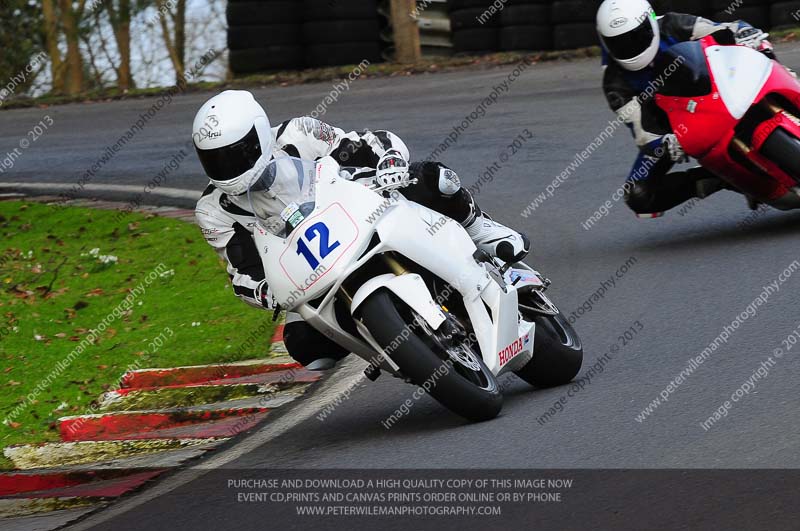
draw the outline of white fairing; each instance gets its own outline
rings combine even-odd
[[[380,288],[386,288],[408,303],[411,308],[428,322],[435,330],[444,321],[445,317],[440,307],[436,304],[421,277],[415,274],[409,274],[397,276],[393,274],[384,274],[373,278],[365,283],[354,296],[350,307],[353,312],[358,309],[368,296]]]
[[[761,53],[750,48],[742,46],[713,46],[706,49],[706,53],[711,71],[715,81],[719,94],[732,116],[737,119],[741,119],[750,108],[772,72],[773,64],[771,60]]]
[[[381,359],[380,348],[363,327],[358,328],[364,337],[351,335],[338,324],[333,303],[343,282],[374,255],[391,251],[406,257],[445,281],[462,296],[485,364],[495,374],[521,368],[533,357],[535,325],[519,318],[517,291],[508,281],[517,281],[518,285],[542,286],[541,279],[527,271],[508,274],[509,280],[495,277],[473,258],[476,247],[460,224],[451,220],[440,226],[441,215],[397,194],[392,198],[385,198],[364,186],[341,177],[339,167],[333,159],[327,157],[316,163],[312,187],[315,191],[314,208],[286,238],[279,235],[266,226],[270,218],[260,218],[253,236],[264,265],[268,284],[280,306],[298,313],[310,324],[341,345],[367,360]],[[419,275],[407,273],[402,275],[383,274],[366,281],[352,296],[351,311],[355,311],[371,292],[381,288],[389,289],[426,321],[432,329],[437,329],[445,319],[442,307],[434,299],[423,279]],[[380,365],[386,370],[394,370],[390,362]],[[380,242],[368,249],[376,234]],[[257,202],[251,197],[251,206],[258,210]],[[436,232],[429,230],[438,223]]]

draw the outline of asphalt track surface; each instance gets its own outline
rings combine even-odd
[[[638,220],[620,201],[589,231],[580,226],[620,187],[636,153],[628,133],[622,129],[606,142],[527,218],[519,214],[600,132],[612,118],[599,89],[601,71],[595,60],[533,65],[440,157],[470,185],[525,128],[534,135],[477,194],[480,204],[495,217],[528,233],[535,247],[529,261],[553,280],[550,295],[567,315],[578,308],[627,262],[627,272],[574,323],[586,349],[583,374],[615,344],[618,349],[583,389],[567,398],[562,410],[542,424],[536,421],[570,389],[532,390],[520,380],[507,379],[504,412],[494,421],[467,425],[424,396],[389,431],[381,425],[412,393],[412,387],[385,376],[362,385],[322,423],[314,417],[228,466],[241,469],[264,468],[794,468],[800,467],[800,416],[797,405],[800,345],[775,358],[775,351],[800,323],[800,271],[795,272],[701,365],[642,423],[635,417],[772,282],[799,256],[800,213],[766,212],[744,229],[740,223],[750,214],[742,197],[723,191],[680,216],[675,210],[662,219]],[[498,85],[508,78],[513,66],[486,70],[399,78],[357,80],[323,118],[345,129],[390,128],[406,140],[415,156],[425,157]],[[0,112],[0,152],[11,148],[47,113],[55,123],[0,180],[73,183],[154,100],[147,99]],[[208,94],[177,96],[91,182],[144,185],[187,141],[194,112]],[[233,511],[206,503],[213,490],[199,482],[176,498],[164,497],[150,503],[145,515],[135,510],[103,525],[103,529],[161,528],[176,521],[234,523]],[[275,122],[310,112],[331,89],[329,82],[311,85],[254,90]],[[774,363],[750,393],[741,397],[709,431],[700,426],[772,356]],[[193,155],[168,179],[167,186],[197,190],[205,186],[200,167]],[[777,50],[788,65],[800,67],[800,47],[789,44]],[[642,329],[623,347],[619,336],[632,327]]]

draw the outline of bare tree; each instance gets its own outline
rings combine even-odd
[[[157,4],[159,15],[159,22],[161,26],[163,39],[175,72],[175,80],[177,85],[186,84],[184,75],[185,69],[186,39],[185,29],[186,17],[186,0],[158,0]]]
[[[54,4],[54,0],[42,0],[43,22],[43,31],[45,43],[45,47],[50,58],[52,83],[52,92],[58,94],[64,92],[65,86],[64,66],[59,48],[60,31],[59,27],[57,10]]]
[[[83,75],[83,62],[80,50],[80,25],[85,5],[85,0],[78,0],[77,6],[70,0],[59,0],[62,26],[67,48],[65,61],[66,65],[65,92],[70,95],[75,95],[82,91],[84,82]]]
[[[82,32],[81,39],[84,44],[84,48],[88,56],[88,65],[91,75],[93,88],[102,88],[104,85],[103,72],[94,53],[90,34]]]
[[[85,0],[77,0],[76,4],[69,0],[42,0],[43,24],[43,31],[46,49],[51,60],[51,71],[53,82],[52,92],[73,95],[81,92],[84,84],[83,60],[80,52],[81,30],[80,26],[85,6]],[[62,34],[66,43],[66,54],[62,56],[59,45]]]
[[[132,8],[130,0],[105,0],[104,5],[108,15],[109,21],[113,31],[119,57],[118,63],[114,66],[117,76],[117,83],[120,90],[128,90],[134,87],[133,79],[131,69],[130,25],[132,16]]]

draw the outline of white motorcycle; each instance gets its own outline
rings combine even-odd
[[[497,417],[503,401],[496,377],[511,371],[534,386],[547,387],[570,382],[581,368],[583,353],[579,337],[544,292],[550,282],[524,263],[506,264],[478,250],[460,224],[401,196],[397,186],[369,187],[351,180],[350,173],[329,156],[316,162],[286,157],[274,160],[247,192],[252,212],[258,217],[254,237],[263,262],[267,281],[281,308],[297,312],[305,321],[337,343],[370,363],[364,373],[374,381],[383,370],[421,387],[448,409],[474,422]],[[294,179],[273,179],[276,174],[296,176],[299,190],[275,189],[279,182],[294,187]],[[291,197],[282,213],[270,211],[281,197]]]

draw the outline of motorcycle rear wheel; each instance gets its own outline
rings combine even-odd
[[[360,308],[363,322],[373,337],[399,367],[402,374],[414,384],[427,389],[428,394],[451,411],[471,421],[484,421],[496,417],[502,409],[503,398],[496,379],[479,355],[469,358],[469,364],[477,370],[470,371],[467,367],[451,359],[447,352],[441,352],[431,347],[431,343],[423,326],[413,324],[409,309],[387,290],[381,289],[368,296]]]
[[[578,373],[582,365],[583,357],[583,351],[580,338],[567,320],[561,313],[554,315],[538,315],[533,318],[536,324],[533,358],[521,369],[514,372],[521,378],[535,387],[544,388],[562,385],[570,382]]]

